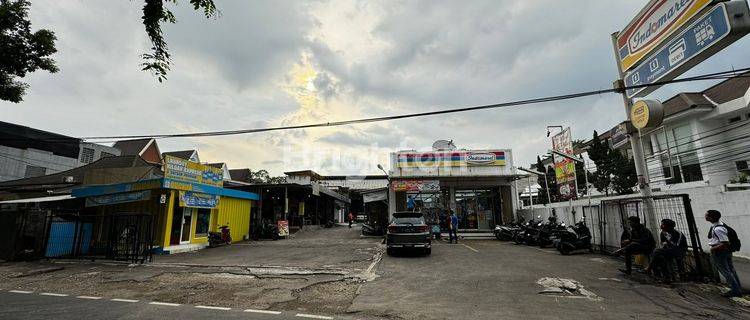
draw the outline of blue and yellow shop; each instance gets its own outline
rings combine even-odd
[[[221,184],[221,174],[216,175],[215,169],[207,166],[167,158],[165,165],[165,177],[129,183],[85,186],[71,191],[74,198],[85,198],[86,211],[89,216],[101,217],[94,222],[91,234],[91,243],[127,240],[126,246],[142,248],[149,245],[152,252],[175,253],[199,249],[208,245],[208,232],[218,232],[221,226],[228,226],[234,243],[249,238],[251,227],[251,208],[254,200],[258,201],[258,195],[254,193],[225,188]]]

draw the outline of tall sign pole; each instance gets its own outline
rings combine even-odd
[[[654,235],[660,234],[659,225],[656,220],[653,201],[651,200],[652,192],[650,186],[650,180],[644,154],[639,130],[630,136],[630,141],[633,152],[633,158],[638,178],[638,186],[640,194],[645,200],[646,207],[644,211],[644,215],[648,226]],[[619,75],[619,79],[615,82],[615,87],[624,88],[624,73],[622,70],[621,60],[618,51],[618,38],[619,32],[613,32],[612,37],[615,59],[617,62],[617,68]],[[633,100],[627,96],[626,91],[622,89],[622,94],[625,110],[626,118],[630,117],[630,110],[633,104]]]

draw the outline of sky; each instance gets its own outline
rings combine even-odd
[[[47,28],[56,32],[58,73],[35,72],[23,79],[31,85],[23,103],[0,102],[0,120],[77,137],[174,133],[255,128],[336,121],[496,103],[576,92],[610,88],[617,75],[610,33],[621,30],[648,1],[591,0],[477,1],[262,1],[216,0],[221,16],[208,20],[183,0],[170,4],[178,23],[164,25],[164,35],[173,58],[172,70],[163,84],[139,68],[141,54],[151,48],[140,19],[142,2],[137,0],[33,0],[30,13],[33,29]],[[389,152],[407,149],[428,150],[436,139],[452,140],[461,149],[511,149],[515,166],[526,166],[552,146],[545,129],[549,125],[570,126],[575,139],[590,139],[594,130],[606,131],[626,118],[622,98],[613,93],[574,100],[358,125],[208,138],[159,139],[161,151],[197,149],[203,162],[226,162],[230,168],[265,169],[277,176],[285,171],[311,169],[323,174],[378,174],[377,163],[389,167]],[[748,67],[750,37],[745,37],[687,73],[691,75]],[[704,90],[713,82],[700,82],[664,87],[649,96],[664,100],[679,92]]]

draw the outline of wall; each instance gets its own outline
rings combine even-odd
[[[228,225],[233,242],[238,242],[243,240],[249,238],[251,214],[251,200],[241,199],[226,197],[221,197],[219,204],[219,208],[212,211],[212,214],[210,230],[217,232],[219,231],[218,226]]]
[[[20,149],[4,146],[0,146],[0,181],[6,181],[20,179],[24,178],[27,165],[33,165],[47,168],[46,174],[50,174],[72,169],[78,166],[78,159],[74,158],[64,157],[52,154],[52,152],[32,149]]]
[[[703,249],[708,251],[707,238],[710,226],[704,219],[705,212],[710,209],[719,210],[722,214],[722,220],[736,230],[740,239],[743,243],[742,250],[734,255],[750,259],[750,190],[736,191],[725,191],[723,187],[705,187],[686,189],[657,193],[655,194],[688,194],[691,200],[691,205]],[[606,245],[611,248],[619,246],[619,237],[623,229],[619,212],[613,208],[608,208],[601,213],[608,215],[602,218],[607,222],[601,231],[599,223],[601,209],[600,204],[602,200],[607,199],[611,200],[624,197],[592,198],[592,207],[587,206],[588,202],[586,199],[569,202],[555,203],[550,206],[535,206],[533,210],[528,208],[517,210],[517,217],[523,216],[528,222],[529,218],[540,216],[545,221],[548,217],[551,209],[555,209],[559,221],[569,224],[581,219],[584,208],[587,218],[587,224],[591,230],[594,238],[594,243],[599,243],[599,239],[604,236]]]

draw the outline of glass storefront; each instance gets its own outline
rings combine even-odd
[[[455,190],[456,213],[459,219],[459,229],[490,229],[493,224],[494,217],[492,207],[492,193],[490,189],[474,189],[470,190]]]

